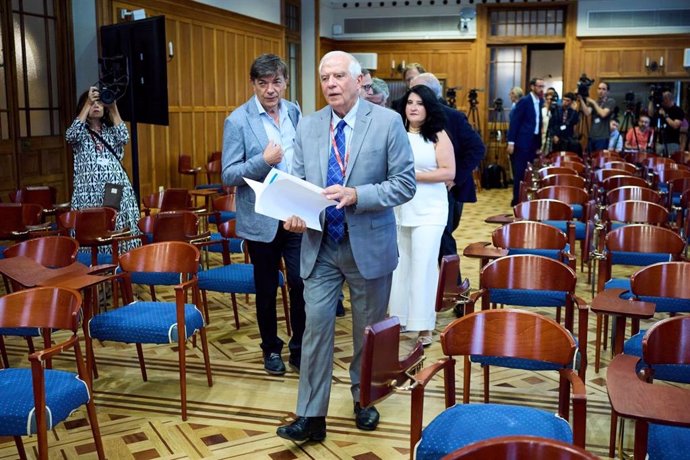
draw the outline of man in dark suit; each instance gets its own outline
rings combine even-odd
[[[256,310],[266,373],[282,376],[286,371],[281,355],[283,344],[277,333],[276,295],[278,286],[278,274],[281,256],[285,261],[289,288],[290,312],[293,333],[288,345],[290,351],[289,364],[297,371],[300,366],[302,338],[305,320],[303,290],[303,282],[299,275],[300,269],[299,263],[301,235],[285,230],[279,221],[255,212],[255,193],[245,182],[245,177],[262,182],[273,167],[291,172],[295,133],[300,114],[296,105],[282,98],[287,87],[288,73],[286,64],[276,55],[264,54],[255,59],[250,70],[250,78],[254,94],[248,101],[232,112],[225,121],[223,138],[222,175],[224,184],[236,186],[237,234],[246,240],[253,265],[256,290]]]
[[[306,317],[296,414],[298,418],[290,424],[278,428],[277,435],[293,441],[322,441],[326,436],[326,417],[329,404],[333,367],[335,308],[345,280],[349,285],[352,313],[353,355],[349,368],[356,426],[363,430],[374,430],[379,422],[379,415],[375,407],[362,408],[359,403],[359,392],[361,357],[365,326],[385,319],[391,289],[392,273],[398,263],[397,232],[393,208],[410,200],[416,192],[414,161],[408,137],[399,114],[359,98],[358,92],[361,85],[361,67],[353,56],[341,51],[331,51],[322,58],[319,68],[321,87],[328,106],[302,119],[297,130],[292,174],[325,189],[324,196],[338,201],[338,205],[330,207],[322,214],[323,231],[307,229],[303,220],[296,215],[286,219],[285,228],[292,231],[304,231],[301,255],[301,273],[305,284]]]
[[[528,163],[534,160],[541,143],[541,111],[545,87],[544,80],[540,78],[531,78],[530,83],[530,93],[519,100],[512,113],[508,133],[508,141],[507,152],[511,159],[513,174],[513,195],[511,206],[516,205],[519,201],[519,189]]]
[[[465,114],[446,105],[442,95],[442,88],[438,79],[431,73],[426,72],[419,75],[411,81],[411,87],[417,85],[424,85],[433,90],[439,100],[443,102],[443,107],[446,118],[445,131],[449,136],[453,145],[456,169],[455,180],[447,182],[449,208],[448,221],[441,240],[439,259],[445,255],[457,255],[457,248],[455,239],[452,234],[460,223],[464,202],[477,202],[473,172],[484,158],[486,149],[478,133],[472,129]]]

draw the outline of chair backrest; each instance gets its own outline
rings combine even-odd
[[[679,259],[682,253],[685,244],[683,238],[675,232],[669,229],[657,226],[646,224],[634,224],[620,227],[607,233],[605,240],[606,249],[610,252],[653,253],[670,254],[673,259]]]
[[[649,156],[643,159],[642,162],[643,166],[649,170],[654,170],[661,165],[676,164],[676,162],[672,159],[656,155],[652,156]]]
[[[190,211],[167,211],[156,214],[153,219],[153,242],[176,241],[188,241],[198,234],[198,219],[197,215]]]
[[[563,185],[554,185],[541,188],[535,193],[538,199],[552,199],[561,201],[570,204],[579,204],[584,206],[589,199],[589,194],[585,189],[581,188]]]
[[[646,187],[628,185],[626,186],[618,187],[609,191],[606,196],[606,202],[610,204],[622,201],[629,200],[644,201],[661,204],[663,199],[659,192]]]
[[[210,162],[218,160],[222,160],[222,151],[214,151],[210,152],[207,158],[207,162]]]
[[[72,228],[74,231],[74,238],[83,246],[98,246],[108,244],[103,242],[102,238],[107,237],[115,228],[117,213],[113,208],[107,207],[98,207],[94,208],[86,208],[67,212],[65,217],[60,216],[60,223],[66,228]]]
[[[223,238],[237,238],[236,229],[236,219],[231,219],[223,223],[218,226],[218,230]]]
[[[57,191],[55,187],[51,186],[27,186],[22,188],[17,192],[16,199],[15,197],[17,203],[28,203],[39,204],[44,209],[48,210],[53,209],[57,199]]]
[[[12,232],[23,231],[27,228],[24,222],[24,209],[22,204],[12,203],[11,204],[5,203],[0,203],[0,236],[7,237],[11,236]]]
[[[360,403],[364,408],[384,399],[395,391],[396,387],[409,380],[406,371],[420,363],[424,355],[422,344],[418,343],[405,359],[400,360],[399,355],[400,326],[398,317],[390,317],[376,324],[368,325],[365,329],[361,360],[360,393]]]
[[[164,191],[161,201],[160,208],[160,212],[170,211],[185,210],[190,208],[192,203],[191,196],[186,188],[169,188]]]
[[[617,175],[606,178],[601,184],[602,188],[606,191],[625,186],[637,186],[641,187],[650,188],[649,183],[642,178],[637,176],[625,175]]]
[[[676,165],[676,167],[669,168],[667,164],[664,168],[656,170],[657,178],[659,183],[666,183],[675,179],[690,178],[690,171],[689,167],[682,165]]]
[[[551,220],[572,220],[573,216],[572,208],[568,204],[558,200],[550,199],[536,199],[519,203],[513,207],[513,213],[517,219],[538,221]]]
[[[567,330],[555,321],[541,314],[519,309],[496,309],[473,312],[453,321],[446,327],[441,336],[443,354],[449,356],[467,356],[472,355],[519,358],[543,361],[561,365],[565,368],[572,363],[577,349],[576,341]]]
[[[544,178],[546,176],[556,174],[564,174],[577,175],[577,171],[571,168],[560,166],[548,166],[542,168],[538,170],[538,174],[540,178]]]
[[[216,177],[220,180],[221,169],[222,167],[220,158],[216,160],[212,160],[207,163],[206,168],[206,173],[208,184],[212,183],[212,178]]]
[[[522,460],[596,460],[600,458],[580,447],[551,439],[531,436],[507,436],[505,437],[498,437],[470,444],[443,457],[443,460],[476,460],[499,459]]]
[[[200,254],[198,249],[190,243],[178,241],[167,241],[169,242],[154,243],[146,245],[133,249],[121,256],[119,260],[120,266],[124,271],[131,272],[170,272],[188,274],[196,274],[198,271]]]
[[[605,215],[605,219],[613,222],[640,223],[655,225],[667,225],[669,222],[669,214],[667,209],[662,205],[648,201],[628,200],[614,202],[606,208]]]
[[[633,175],[638,173],[638,168],[633,164],[623,161],[610,161],[602,164],[602,169],[615,169],[624,170],[628,172]]]
[[[593,180],[597,183],[601,183],[607,178],[619,175],[633,175],[629,171],[620,169],[599,169],[594,172]]]
[[[519,221],[504,225],[496,229],[492,233],[492,242],[495,247],[502,248],[518,248],[563,250],[568,242],[568,237],[560,230],[550,225],[533,221]]]
[[[71,289],[55,287],[40,287],[18,291],[0,297],[0,327],[9,328],[27,327],[70,330],[76,334],[81,320],[81,313],[82,297],[80,293]]]
[[[212,204],[212,209],[215,211],[236,211],[236,198],[234,193],[230,193],[219,196],[213,199]]]
[[[643,360],[647,365],[652,366],[662,364],[682,364],[686,365],[690,364],[690,346],[687,345],[690,341],[690,316],[679,316],[665,319],[654,324],[646,333],[643,339],[642,346],[642,354]]]
[[[690,263],[683,261],[672,261],[653,264],[640,269],[631,276],[631,290],[636,296],[666,297],[682,299],[690,299]]]
[[[571,186],[579,188],[586,188],[586,179],[580,176],[576,176],[568,174],[554,174],[546,176],[542,179],[540,183],[542,187],[554,186],[558,185],[563,186]]]
[[[4,256],[8,258],[19,256],[24,256],[34,260],[45,267],[54,268],[58,268],[67,266],[75,262],[79,244],[75,239],[64,236],[48,236],[28,240],[18,243],[5,249]]]
[[[500,258],[492,261],[482,268],[480,275],[480,284],[483,288],[492,289],[515,289],[526,290],[559,291],[574,293],[577,279],[574,271],[566,265],[554,259],[537,255],[513,255]]]
[[[440,266],[435,305],[435,311],[440,312],[455,307],[466,293],[469,291],[469,280],[465,279],[459,286],[457,280],[461,278],[460,271],[460,260],[458,255],[447,255],[442,257]]]
[[[690,151],[676,151],[678,152],[674,152],[671,156],[671,159],[680,164],[688,164],[689,161],[690,163]]]
[[[192,163],[192,156],[185,154],[180,154],[178,157],[178,173],[182,174],[189,173],[194,169]]]

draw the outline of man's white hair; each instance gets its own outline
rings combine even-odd
[[[358,78],[362,73],[362,68],[360,63],[354,56],[349,53],[342,51],[337,50],[329,52],[323,56],[319,64],[319,73],[321,73],[322,68],[325,62],[331,58],[338,56],[343,56],[349,59],[349,64],[348,69],[353,78]]]
[[[439,81],[435,75],[429,72],[425,72],[418,75],[411,80],[417,85],[423,85],[431,89],[438,98],[442,98],[442,89],[441,85]]]

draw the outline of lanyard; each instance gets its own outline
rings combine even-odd
[[[344,157],[344,163],[337,146],[334,138],[334,134],[333,123],[330,123],[330,136],[335,155],[336,160],[341,171],[343,178],[346,172],[347,166],[349,159],[349,149],[346,150]],[[344,137],[344,130],[343,135]]]

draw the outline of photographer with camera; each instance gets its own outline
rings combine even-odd
[[[126,172],[121,163],[124,156],[124,146],[129,140],[129,132],[119,113],[115,99],[106,103],[101,100],[101,93],[97,87],[92,87],[80,96],[77,106],[78,110],[77,116],[66,132],[66,140],[72,147],[74,155],[73,195],[71,201],[71,208],[75,210],[86,208],[103,206],[106,184],[122,189],[116,223],[116,231],[128,228],[134,233],[138,233],[137,226],[140,215],[137,200]],[[124,244],[122,249],[126,251],[137,245],[136,239]],[[110,246],[99,246],[99,252],[110,253]]]
[[[590,152],[607,149],[609,144],[610,130],[609,124],[615,105],[615,99],[608,97],[609,87],[608,83],[601,81],[597,88],[598,98],[596,101],[588,96],[589,88],[594,80],[588,79],[584,73],[578,83],[578,100],[582,106],[584,113],[588,116],[592,116],[589,138],[588,148]]]
[[[663,91],[660,98],[658,93],[660,89],[653,87],[650,99],[649,106],[650,113],[656,113],[656,125],[659,132],[657,138],[658,142],[656,148],[656,152],[661,155],[669,156],[680,149],[680,128],[685,115],[682,109],[676,105],[673,99],[673,93],[669,91]]]
[[[576,141],[574,132],[575,126],[579,121],[579,115],[577,111],[572,108],[573,101],[577,98],[573,92],[564,93],[561,106],[556,107],[550,119],[547,134],[552,142],[552,150],[557,151],[568,151],[575,152],[579,155],[582,155],[580,143]]]

